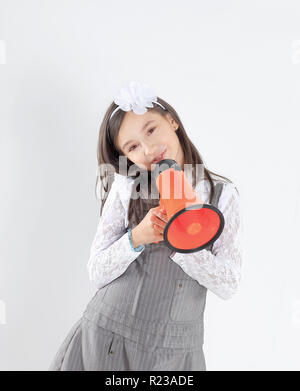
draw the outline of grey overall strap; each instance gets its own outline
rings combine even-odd
[[[222,192],[223,187],[223,183],[218,181],[216,185],[214,185],[214,194],[212,198],[211,205],[212,205],[217,208],[218,206],[219,199]],[[206,250],[211,251],[214,243],[212,243],[207,247],[205,248]]]

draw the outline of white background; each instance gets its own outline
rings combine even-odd
[[[241,286],[234,297],[225,301],[208,290],[205,314],[205,353],[207,370],[300,370],[300,289],[299,285],[300,259],[298,247],[300,216],[299,143],[300,57],[300,3],[296,1],[240,1],[158,0],[150,1],[0,0],[0,7],[0,130],[0,218],[0,370],[46,370],[67,333],[81,315],[94,292],[88,279],[87,264],[91,244],[97,228],[100,204],[95,195],[97,139],[101,120],[116,91],[131,80],[149,83],[160,97],[169,102],[178,112],[189,136],[197,147],[208,168],[231,179],[240,191],[244,224],[244,254]]]

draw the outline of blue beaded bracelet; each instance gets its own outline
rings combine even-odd
[[[132,241],[131,233],[132,229],[133,228],[129,228],[128,231],[128,236],[131,248],[136,252],[140,252],[141,251],[145,248],[144,245],[141,245],[135,248],[134,247]]]

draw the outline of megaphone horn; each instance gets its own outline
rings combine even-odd
[[[180,166],[175,160],[169,159],[164,159],[157,162],[153,173],[160,196],[160,208],[164,208],[166,212],[168,221],[164,229],[163,236],[167,246],[172,250],[181,253],[190,253],[199,251],[207,247],[219,238],[224,228],[224,217],[221,211],[212,205],[204,203],[196,194],[183,172]],[[182,190],[180,196],[175,198],[175,193],[178,189]]]

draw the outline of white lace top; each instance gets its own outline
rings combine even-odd
[[[236,292],[241,278],[243,228],[239,194],[237,192],[233,183],[226,183],[219,199],[218,208],[224,214],[225,223],[223,231],[218,239],[213,243],[212,252],[205,249],[192,253],[181,253],[173,252],[170,257],[175,262],[192,278],[223,299],[228,299]],[[130,245],[127,231],[128,223],[127,214],[132,186],[135,180],[116,173],[99,221],[96,234],[91,246],[90,255],[87,265],[89,277],[94,286],[98,289],[103,287],[124,273],[128,267],[141,253],[133,250]],[[195,191],[204,203],[209,203],[210,185],[206,178],[196,184]]]

